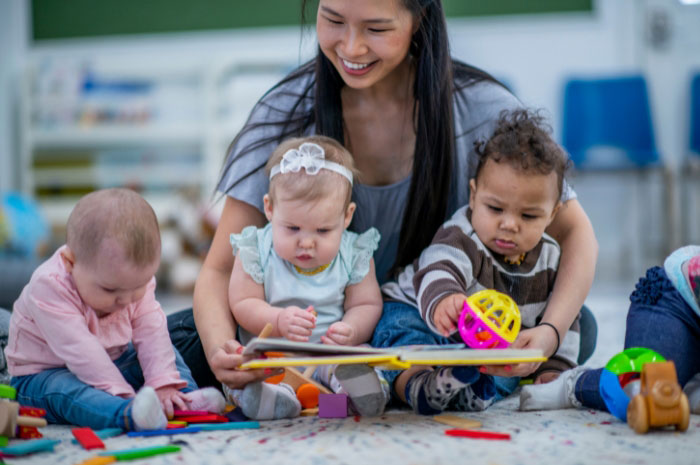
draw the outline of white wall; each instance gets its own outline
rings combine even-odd
[[[562,81],[570,75],[603,75],[644,71],[649,80],[657,139],[663,156],[673,166],[677,166],[687,147],[688,76],[691,69],[700,68],[700,7],[681,6],[677,0],[596,0],[593,13],[550,14],[449,20],[449,32],[453,55],[508,81],[526,105],[548,109],[557,137],[560,132]],[[100,67],[131,68],[145,66],[165,69],[194,66],[215,66],[236,56],[261,57],[282,55],[291,60],[303,61],[315,51],[313,32],[308,32],[301,46],[299,27],[268,30],[246,30],[222,33],[217,32],[101,39],[63,41],[32,47],[27,54],[23,42],[26,0],[0,1],[0,42],[12,44],[10,53],[1,55],[0,122],[0,189],[6,189],[12,179],[4,165],[9,155],[15,155],[8,143],[13,117],[6,104],[16,92],[7,87],[26,59],[39,59],[44,56],[80,57],[91,55]],[[659,224],[662,218],[654,214],[661,190],[656,181],[643,184],[604,177],[574,179],[580,200],[593,220],[602,247],[598,273],[603,279],[625,273],[631,280],[645,265],[658,263],[664,250]],[[649,12],[659,10],[668,12],[672,34],[667,47],[653,48],[648,41]],[[652,207],[644,205],[647,193],[651,196]],[[628,208],[641,198],[637,209]]]
[[[15,182],[17,178],[15,161],[18,155],[17,144],[17,81],[26,52],[27,36],[25,5],[24,0],[5,0],[0,2],[0,57],[0,192],[20,188]]]

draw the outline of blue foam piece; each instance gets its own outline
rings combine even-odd
[[[197,427],[204,431],[229,430],[238,429],[256,429],[261,427],[258,421],[238,421],[240,422],[218,423],[203,423],[197,424]]]
[[[197,426],[191,427],[179,428],[160,430],[132,431],[127,433],[127,436],[132,437],[145,437],[165,435],[173,435],[180,434],[195,433],[201,431],[201,427]]]
[[[60,440],[46,439],[36,439],[27,441],[14,445],[2,448],[0,450],[3,454],[20,456],[18,455],[25,455],[37,452],[53,451],[55,445],[61,442]]]
[[[601,375],[599,383],[599,387],[601,395],[610,413],[625,423],[627,420],[627,409],[630,399],[620,385],[618,377],[614,373],[607,369],[603,369]]]

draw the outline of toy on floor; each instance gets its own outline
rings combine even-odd
[[[52,452],[55,445],[61,442],[60,440],[46,439],[35,439],[26,441],[6,447],[0,448],[0,456],[17,456],[26,455],[39,452]]]
[[[307,413],[312,409],[318,407],[319,403],[319,393],[330,394],[331,391],[311,378],[316,367],[311,366],[305,369],[303,373],[292,367],[285,367],[283,374],[266,379],[266,382],[276,384],[283,382],[291,386],[295,392],[300,403]],[[258,338],[266,338],[270,335],[274,327],[268,322],[258,336]]]
[[[481,290],[466,299],[458,323],[459,333],[466,344],[473,349],[507,348],[516,338],[521,328],[521,318],[517,304],[507,295],[494,290]]]
[[[20,408],[19,404],[17,402],[7,401],[2,401],[0,404],[0,436],[13,437],[17,437],[17,426],[40,427],[46,426],[47,423],[45,419],[41,418],[22,415],[19,414]]]
[[[500,440],[510,440],[511,438],[510,434],[506,433],[493,432],[483,431],[478,431],[466,429],[450,429],[445,431],[445,435],[449,436],[458,437],[463,437],[475,439]]]
[[[93,457],[79,463],[78,465],[107,465],[112,463],[117,460],[114,456],[98,456],[97,457]]]
[[[73,428],[71,431],[73,435],[78,442],[83,448],[87,450],[96,449],[103,449],[106,447],[102,441],[91,428],[87,427],[81,428]]]
[[[318,414],[319,418],[347,418],[348,402],[348,396],[345,394],[319,394],[319,410]]]
[[[633,397],[627,409],[628,424],[639,434],[645,434],[652,427],[674,426],[678,431],[686,431],[689,425],[690,412],[688,399],[677,381],[677,377],[674,362],[669,361],[665,362],[648,363],[643,366],[641,374],[641,392]]]
[[[117,460],[122,461],[127,460],[131,460],[169,453],[178,452],[181,450],[180,446],[174,445],[164,445],[162,446],[158,446],[134,449],[130,449],[114,451],[109,451],[101,452],[98,456],[107,457],[113,457]]]
[[[16,398],[16,389],[9,385],[5,384],[0,384],[0,398],[3,398],[13,400]]]
[[[36,426],[18,426],[17,431],[17,438],[24,439],[38,439],[43,437]],[[46,411],[40,408],[20,406],[18,414],[21,416],[26,416],[33,417],[42,418],[46,415]]]
[[[644,348],[629,348],[612,357],[602,371],[599,386],[601,395],[610,413],[622,421],[627,422],[627,409],[631,398],[639,392],[639,380],[642,367],[647,363],[662,362],[666,359],[660,354],[650,349]]]
[[[441,414],[439,415],[433,416],[433,420],[438,422],[444,424],[458,428],[465,429],[470,429],[482,427],[482,423],[479,421],[461,417],[455,415],[447,414]]]

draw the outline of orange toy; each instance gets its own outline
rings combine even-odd
[[[320,390],[315,386],[309,383],[305,383],[297,388],[296,393],[297,397],[301,404],[304,409],[317,407],[319,402],[319,398]]]
[[[20,406],[17,402],[7,401],[2,401],[0,404],[0,436],[11,437],[15,437],[17,432],[17,426],[42,427],[47,425],[46,419],[34,417],[19,415]]]
[[[640,394],[634,396],[627,407],[627,422],[637,433],[642,434],[646,433],[650,427],[662,427],[672,425],[679,431],[686,431],[689,425],[690,413],[688,400],[677,381],[677,375],[673,361],[648,363],[642,365]]]
[[[292,367],[286,367],[283,374],[268,377],[265,381],[272,384],[277,384],[284,382],[291,386],[296,393],[298,399],[304,409],[310,409],[318,406],[319,393],[332,393],[328,389],[311,378],[315,369],[313,366],[307,368],[303,373]],[[264,338],[269,336],[273,329],[271,324],[268,322],[258,336],[260,338]],[[268,357],[272,354],[266,354]]]

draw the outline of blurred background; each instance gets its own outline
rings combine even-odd
[[[79,196],[102,187],[127,186],[140,191],[154,207],[163,227],[163,264],[159,272],[159,288],[172,307],[187,305],[199,267],[217,222],[220,204],[213,194],[226,149],[261,94],[288,72],[314,55],[316,48],[313,24],[300,27],[300,0],[99,0],[0,0],[0,305],[9,309],[34,267],[64,241],[64,223]],[[444,0],[453,56],[494,74],[529,107],[545,109],[557,139],[569,151],[577,166],[570,180],[596,229],[600,251],[594,290],[623,289],[626,296],[647,267],[659,263],[671,249],[700,239],[700,0]],[[306,17],[315,20],[314,1]]]

